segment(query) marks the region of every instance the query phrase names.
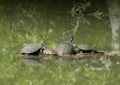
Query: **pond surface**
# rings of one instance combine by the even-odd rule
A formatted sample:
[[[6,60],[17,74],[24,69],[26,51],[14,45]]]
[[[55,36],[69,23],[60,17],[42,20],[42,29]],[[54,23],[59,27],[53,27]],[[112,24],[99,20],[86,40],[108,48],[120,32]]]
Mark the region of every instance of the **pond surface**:
[[[71,25],[72,21],[70,16],[62,16],[57,15],[53,16],[47,16],[46,19],[42,19],[42,24],[40,21],[40,26],[36,25],[36,23],[35,23],[24,16],[25,17],[22,17],[18,15],[16,15],[16,16],[9,17],[7,16],[3,16],[0,21],[0,64],[0,85],[119,85],[120,83],[120,58],[116,56],[112,57],[107,57],[103,56],[99,57],[89,58],[78,60],[73,61],[69,62],[72,63],[67,65],[65,63],[69,61],[67,61],[61,62],[52,60],[50,61],[44,61],[34,62],[39,66],[34,66],[25,64],[20,58],[16,57],[25,43],[29,43],[38,42],[42,40],[45,40],[44,48],[54,48],[56,44],[58,42],[67,40],[72,33],[75,25]],[[75,35],[75,39],[73,43],[78,44],[87,44],[91,46],[95,44],[96,45],[95,49],[98,50],[111,50],[111,30],[108,25],[105,24],[106,20],[102,20],[90,19],[91,23],[91,25],[80,26],[77,31]],[[15,18],[17,16],[16,20]]]

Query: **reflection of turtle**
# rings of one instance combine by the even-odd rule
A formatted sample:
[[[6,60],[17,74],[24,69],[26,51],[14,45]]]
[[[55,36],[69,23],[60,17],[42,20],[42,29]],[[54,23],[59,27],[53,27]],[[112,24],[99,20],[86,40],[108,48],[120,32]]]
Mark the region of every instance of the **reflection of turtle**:
[[[43,44],[43,41],[39,42],[41,43],[34,43],[25,45],[22,49],[20,53],[24,55],[40,55],[38,54],[42,53],[43,49],[41,48]]]
[[[75,37],[71,36],[69,40],[70,41],[65,41],[58,44],[56,46],[54,50],[58,55],[68,55],[73,54],[74,50],[74,48],[72,44],[73,38]]]
[[[43,67],[43,66],[40,61],[40,60],[27,59],[23,59],[25,58],[21,59],[23,63],[27,64],[25,65],[35,66],[39,66]]]

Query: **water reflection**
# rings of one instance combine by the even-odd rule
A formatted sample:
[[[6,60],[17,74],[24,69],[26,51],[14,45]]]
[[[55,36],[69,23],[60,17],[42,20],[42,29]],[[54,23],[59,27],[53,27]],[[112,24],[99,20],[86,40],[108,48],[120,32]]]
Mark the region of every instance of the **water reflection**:
[[[34,66],[39,66],[43,67],[43,66],[40,61],[40,60],[27,59],[21,59],[23,63],[27,64],[25,65]]]
[[[74,60],[70,58],[67,58],[67,59],[60,57],[62,58],[57,58],[59,59],[55,60],[55,63],[60,65],[63,66],[72,66],[70,65],[74,64]]]

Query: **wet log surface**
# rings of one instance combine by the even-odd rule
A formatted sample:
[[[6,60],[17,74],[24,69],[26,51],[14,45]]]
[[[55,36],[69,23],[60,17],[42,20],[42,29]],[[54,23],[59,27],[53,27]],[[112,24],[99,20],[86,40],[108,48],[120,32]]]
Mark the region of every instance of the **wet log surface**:
[[[31,55],[27,55],[29,56],[23,55],[21,54],[16,57],[27,59],[43,59],[44,60],[57,59],[61,57],[64,58],[70,58],[74,60],[78,60],[84,58],[94,57],[98,56],[96,57],[106,56],[110,57],[111,56],[120,56],[120,51],[98,51],[101,53],[81,53],[77,54],[73,55],[75,54],[71,55],[63,55],[63,56],[48,54],[42,54],[37,56]]]

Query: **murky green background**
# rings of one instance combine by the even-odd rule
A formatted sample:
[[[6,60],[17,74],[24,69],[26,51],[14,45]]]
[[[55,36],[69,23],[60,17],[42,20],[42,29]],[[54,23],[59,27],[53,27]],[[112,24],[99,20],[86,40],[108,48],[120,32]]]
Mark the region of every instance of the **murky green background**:
[[[48,0],[44,1],[36,1],[38,0],[30,1],[26,0],[24,1],[20,1],[14,0],[13,2],[5,0],[6,1],[0,1],[0,85],[119,85],[120,83],[120,70],[119,66],[120,62],[120,58],[116,56],[108,58],[104,56],[85,59],[75,61],[74,60],[72,65],[62,65],[58,64],[53,61],[43,61],[41,62],[43,66],[34,67],[32,66],[26,65],[26,64],[22,62],[20,58],[16,57],[25,43],[29,43],[38,42],[42,40],[45,40],[44,47],[47,48],[51,48],[55,47],[56,43],[62,41],[67,40],[72,33],[75,26],[73,19],[73,18],[70,13],[70,11],[73,5],[71,1],[69,2],[65,1],[61,3],[61,0],[57,0],[50,3]],[[86,44],[91,45],[95,44],[96,45],[95,49],[98,50],[111,50],[111,30],[109,24],[108,17],[104,17],[100,20],[93,17],[86,16],[91,23],[91,25],[80,25],[77,32],[76,31],[74,43],[77,44]],[[102,11],[106,13],[107,8],[103,8],[108,6],[105,5],[102,6],[100,5],[105,3],[101,1],[97,3],[97,2],[92,1],[94,2],[88,12],[91,12],[97,9]]]

